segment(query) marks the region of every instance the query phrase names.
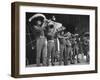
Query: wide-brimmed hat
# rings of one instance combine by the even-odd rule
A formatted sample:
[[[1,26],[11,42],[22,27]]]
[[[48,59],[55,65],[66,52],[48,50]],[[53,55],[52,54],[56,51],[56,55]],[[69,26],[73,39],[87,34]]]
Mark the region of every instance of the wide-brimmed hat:
[[[38,18],[42,18],[40,19],[46,20],[46,19],[45,15],[41,14],[37,14],[33,15],[33,16],[29,18],[29,22],[30,22],[35,19]]]

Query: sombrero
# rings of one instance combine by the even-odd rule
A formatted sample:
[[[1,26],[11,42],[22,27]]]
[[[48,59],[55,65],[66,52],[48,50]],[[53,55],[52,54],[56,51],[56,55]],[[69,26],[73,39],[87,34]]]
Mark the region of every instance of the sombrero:
[[[32,20],[40,17],[43,18],[44,21],[46,19],[45,15],[41,14],[37,14],[33,15],[33,16],[29,18],[29,22],[33,21]]]

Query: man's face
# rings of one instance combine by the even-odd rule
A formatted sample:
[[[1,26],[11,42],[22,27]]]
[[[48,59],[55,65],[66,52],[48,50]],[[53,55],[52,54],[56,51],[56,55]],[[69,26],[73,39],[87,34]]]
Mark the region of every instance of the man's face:
[[[37,21],[37,25],[39,25],[39,27],[42,23],[42,21],[38,20]]]
[[[64,35],[64,32],[62,30],[61,35]]]

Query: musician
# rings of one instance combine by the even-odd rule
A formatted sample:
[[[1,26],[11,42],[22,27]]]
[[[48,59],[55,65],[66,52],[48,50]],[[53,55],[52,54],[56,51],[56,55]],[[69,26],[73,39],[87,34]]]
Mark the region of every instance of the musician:
[[[77,63],[79,63],[79,57],[78,59],[79,49],[79,45],[78,47],[79,42],[78,38],[78,34],[73,34],[72,39],[71,43],[72,42],[73,55],[73,60],[75,64],[75,55],[77,58]]]
[[[47,53],[48,57],[47,63],[49,66],[49,62],[50,56],[51,54],[51,62],[53,66],[56,60],[57,61],[58,61],[60,49],[58,48],[60,47],[59,44],[59,40],[57,36],[57,32],[62,30],[66,28],[62,27],[62,24],[55,21],[56,20],[55,16],[52,16],[52,19],[50,20],[49,21],[47,34],[48,46],[48,55]],[[51,48],[53,47],[53,51]],[[50,37],[51,37],[51,38],[50,39]],[[52,45],[53,45],[54,46],[52,46]],[[51,51],[52,51],[52,52],[51,53]]]
[[[48,51],[47,56],[47,66],[49,66],[50,64],[49,62],[51,58],[51,65],[53,66],[55,65],[55,31],[54,22],[53,24],[52,22],[48,24],[48,29],[46,30],[48,30],[46,34],[47,38],[47,51],[48,49],[47,53]]]
[[[47,40],[45,36],[45,31],[46,23],[43,21],[47,18],[42,14],[37,14],[33,15],[33,16],[29,18],[29,22],[31,22],[33,29],[34,35],[35,33],[36,47],[36,51],[37,53],[36,58],[36,62],[37,66],[40,66],[40,59],[42,54],[42,62],[43,66],[46,66],[47,56]]]
[[[64,31],[61,31],[58,35],[58,36],[60,43],[60,50],[59,61],[59,65],[63,64],[62,63],[62,61],[64,61],[64,65],[67,65],[68,63],[67,55],[68,57],[66,50],[66,39],[69,37],[64,37]]]
[[[89,34],[85,33],[84,32],[83,41],[83,52],[86,57],[86,62],[90,63],[89,62]]]
[[[72,45],[71,41],[72,35],[70,32],[68,32],[64,35],[68,37],[66,40],[66,49],[68,56],[67,57],[67,61],[70,60],[70,63],[73,64],[74,64],[73,57]]]

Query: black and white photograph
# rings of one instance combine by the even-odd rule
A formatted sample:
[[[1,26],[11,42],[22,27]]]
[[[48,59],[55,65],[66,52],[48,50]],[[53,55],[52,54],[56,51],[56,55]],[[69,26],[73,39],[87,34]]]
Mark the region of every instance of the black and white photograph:
[[[16,2],[12,4],[12,76],[17,77],[29,77],[50,76],[61,75],[80,74],[93,73],[97,73],[97,7],[89,6],[68,5],[47,4],[33,3]]]
[[[89,20],[90,22],[89,17],[91,16],[87,15],[83,15],[59,14],[40,13],[32,13],[26,12],[26,66],[28,67],[45,66],[49,67],[50,66],[60,66],[60,65],[64,66],[71,65],[80,65],[89,64],[90,62],[90,58],[89,43],[90,39],[89,38],[90,36],[89,27],[90,29]]]

